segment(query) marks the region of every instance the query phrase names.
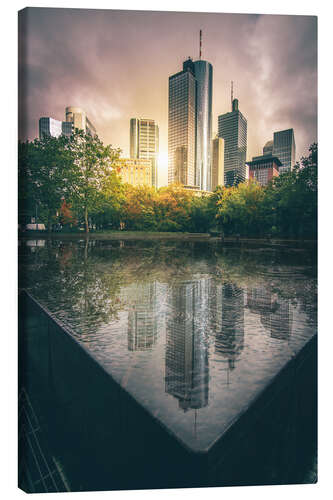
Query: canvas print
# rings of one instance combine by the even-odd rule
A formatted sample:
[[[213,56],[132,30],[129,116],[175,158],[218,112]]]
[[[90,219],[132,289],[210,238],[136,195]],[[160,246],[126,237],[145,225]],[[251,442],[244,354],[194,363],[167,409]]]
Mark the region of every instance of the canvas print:
[[[18,161],[19,291],[18,486],[27,493],[315,483],[317,478],[317,18],[313,16],[32,8],[19,11],[19,118]]]

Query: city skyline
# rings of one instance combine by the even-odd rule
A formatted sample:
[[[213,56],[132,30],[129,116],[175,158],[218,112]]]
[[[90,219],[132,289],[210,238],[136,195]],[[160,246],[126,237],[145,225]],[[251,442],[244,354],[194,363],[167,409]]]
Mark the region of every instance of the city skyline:
[[[25,85],[27,123],[21,123],[19,134],[22,140],[38,137],[38,119],[42,116],[62,117],[64,107],[69,104],[82,107],[91,118],[103,142],[122,149],[122,156],[129,157],[128,123],[132,116],[149,117],[160,126],[159,186],[167,184],[168,88],[168,76],[177,72],[183,61],[189,56],[197,59],[199,55],[199,30],[203,29],[203,44],[202,57],[214,66],[212,139],[217,131],[217,116],[230,111],[230,80],[234,81],[234,95],[240,100],[242,110],[248,121],[248,145],[247,160],[261,154],[263,145],[272,138],[273,131],[293,128],[296,134],[297,158],[307,153],[308,145],[317,140],[317,71],[316,18],[307,16],[290,16],[196,13],[76,10],[72,9],[44,9],[34,8],[28,10],[29,40],[23,36],[25,65],[20,63],[20,76]],[[73,43],[84,31],[85,43]]]

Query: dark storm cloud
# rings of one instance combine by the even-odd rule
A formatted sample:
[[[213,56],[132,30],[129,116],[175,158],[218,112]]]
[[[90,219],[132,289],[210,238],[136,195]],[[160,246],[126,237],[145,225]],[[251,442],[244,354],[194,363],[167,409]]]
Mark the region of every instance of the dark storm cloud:
[[[198,30],[203,29],[203,58],[213,63],[214,73],[213,102],[213,130],[217,131],[217,115],[230,110],[230,80],[234,81],[235,95],[239,98],[241,110],[248,120],[248,158],[261,152],[263,144],[272,137],[273,131],[291,127],[295,129],[297,155],[306,154],[307,146],[317,138],[316,116],[317,112],[317,47],[316,18],[301,16],[243,15],[81,10],[69,9],[46,9],[34,8],[27,11],[28,32],[24,39],[24,59],[20,64],[25,76],[25,105],[27,116],[27,136],[31,139],[38,135],[38,120],[40,116],[50,116],[63,120],[65,107],[71,105],[82,106],[91,118],[104,142],[119,146],[128,154],[129,142],[129,119],[134,116],[154,118],[160,124],[161,150],[167,150],[168,76],[180,70],[182,62],[187,56],[198,57]]]

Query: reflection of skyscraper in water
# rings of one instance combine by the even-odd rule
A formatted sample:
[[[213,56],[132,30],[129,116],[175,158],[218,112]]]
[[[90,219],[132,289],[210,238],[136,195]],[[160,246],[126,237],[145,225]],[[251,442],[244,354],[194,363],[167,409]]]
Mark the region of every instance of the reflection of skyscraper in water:
[[[207,339],[206,334],[207,302],[207,293],[208,279],[199,279],[195,281],[180,282],[172,287],[169,298],[169,309],[167,321],[166,353],[165,362],[165,391],[179,400],[179,407],[186,411],[190,409],[198,409],[208,405],[208,380],[209,376]]]
[[[127,294],[127,300],[130,302],[128,316],[128,349],[131,351],[139,351],[148,350],[152,348],[156,342],[158,331],[158,313],[156,291],[157,283],[149,283],[147,284],[142,284],[135,288],[134,295],[131,294],[131,290],[126,289]]]
[[[284,299],[278,298],[274,303],[271,310],[266,314],[261,314],[261,322],[265,328],[267,328],[270,332],[270,336],[273,338],[283,340],[288,340],[291,334],[292,330],[293,313],[291,308],[290,299]]]
[[[263,287],[249,288],[247,291],[247,305],[250,310],[255,313],[264,314],[271,310],[273,303],[272,293],[269,290],[262,286]]]
[[[277,339],[286,340],[290,337],[292,329],[292,312],[290,302],[290,300],[281,298],[264,287],[248,288],[247,295],[247,305],[252,312],[260,314],[261,322],[264,327],[269,330],[271,337]]]
[[[228,362],[228,366],[231,370],[235,367],[235,363],[239,358],[244,346],[244,294],[243,290],[232,283],[226,283],[221,286],[221,302],[222,314],[220,323],[222,327],[216,330],[215,345],[215,352],[218,354],[223,356]]]

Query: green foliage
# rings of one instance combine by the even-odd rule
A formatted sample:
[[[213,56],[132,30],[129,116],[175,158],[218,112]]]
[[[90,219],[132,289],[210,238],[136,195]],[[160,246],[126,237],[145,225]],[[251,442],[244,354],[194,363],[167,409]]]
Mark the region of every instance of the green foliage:
[[[34,213],[37,206],[40,221],[46,223],[50,229],[57,212],[61,205],[63,199],[67,193],[68,174],[71,172],[72,157],[68,146],[70,141],[64,135],[57,138],[45,136],[41,140],[37,139],[32,142],[19,143],[18,153],[19,181],[19,213],[29,212]]]
[[[128,230],[174,232],[205,232],[218,230],[226,235],[236,235],[252,237],[276,236],[317,238],[317,145],[313,144],[309,150],[309,156],[304,158],[289,172],[274,178],[266,188],[252,181],[227,188],[219,185],[212,194],[201,195],[176,184],[158,189],[146,186],[135,187],[121,182],[114,165],[120,151],[104,145],[97,136],[86,135],[81,131],[76,131],[70,139],[62,136],[57,139],[48,137],[33,142],[19,143],[19,203],[20,213],[29,212],[33,215],[35,204],[39,206],[39,217],[50,226],[57,213],[62,216],[60,206],[70,207],[70,215],[79,223],[83,221],[88,232],[90,224],[100,230]]]
[[[119,189],[120,179],[119,181],[114,165],[114,161],[119,157],[119,150],[114,150],[110,145],[104,146],[102,142],[97,135],[93,136],[86,134],[82,131],[76,130],[69,140],[69,147],[72,158],[72,162],[68,177],[69,197],[72,202],[74,211],[80,216],[84,218],[85,228],[86,232],[89,232],[89,215],[93,213],[98,213],[102,211],[108,199],[112,198],[114,191]]]
[[[226,235],[237,234],[244,236],[254,236],[258,237],[267,235],[272,236],[317,238],[317,144],[313,144],[309,150],[309,156],[301,159],[301,163],[296,165],[291,171],[274,178],[272,182],[266,187],[262,187],[254,182],[240,184],[236,187],[224,188],[220,191],[216,202],[218,209],[216,217],[220,228]]]

